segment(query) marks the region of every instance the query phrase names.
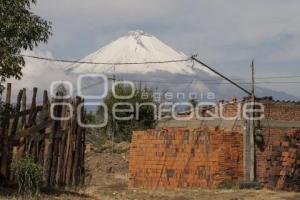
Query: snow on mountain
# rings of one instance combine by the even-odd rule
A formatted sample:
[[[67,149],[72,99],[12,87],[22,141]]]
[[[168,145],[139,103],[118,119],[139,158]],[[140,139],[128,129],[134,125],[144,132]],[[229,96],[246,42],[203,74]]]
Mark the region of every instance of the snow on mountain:
[[[139,30],[137,31],[131,31],[95,52],[85,57],[80,61],[93,62],[117,63],[134,62],[164,61],[175,60],[183,60],[189,58],[184,54],[176,51],[152,35]],[[131,74],[134,73],[145,74],[151,72],[163,71],[175,74],[195,74],[195,71],[192,67],[194,62],[190,61],[183,62],[158,64],[121,65],[115,65],[115,73],[127,73]],[[113,66],[109,65],[73,64],[68,71],[75,73],[113,73]],[[212,75],[214,74],[199,64],[195,64],[195,67],[200,69]]]
[[[207,92],[211,92],[215,94],[215,99],[228,99],[233,96],[241,98],[247,95],[239,89],[220,78],[203,66],[190,60],[182,62],[158,64],[119,65],[85,64],[80,63],[71,65],[65,72],[75,80],[81,74],[115,74],[119,80],[136,80],[135,83],[145,85],[159,91],[177,93],[183,92],[187,94],[195,93],[199,94],[198,99],[205,100]],[[114,63],[142,62],[157,61],[182,60],[189,57],[182,53],[176,51],[155,37],[142,31],[131,31],[95,52],[85,57],[80,61],[89,62]],[[272,96],[276,99],[283,99],[298,100],[299,98],[282,92],[263,88],[257,88],[257,96]],[[99,85],[89,89],[89,85],[96,81],[91,79],[86,82],[87,90],[99,92]],[[245,84],[244,87],[250,90],[249,84]]]

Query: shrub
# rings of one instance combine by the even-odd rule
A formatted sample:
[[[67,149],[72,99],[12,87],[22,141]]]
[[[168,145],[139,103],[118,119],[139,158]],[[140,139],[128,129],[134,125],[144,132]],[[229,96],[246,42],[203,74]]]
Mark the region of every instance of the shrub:
[[[38,164],[34,163],[33,159],[30,155],[26,155],[21,158],[12,162],[12,171],[17,183],[18,187],[18,191],[20,194],[27,195],[36,195],[39,193],[40,185],[42,180],[43,172],[43,167]]]
[[[150,88],[145,87],[145,88],[136,89],[132,98],[128,99],[120,99],[115,97],[112,91],[113,90],[109,91],[107,96],[103,100],[108,109],[108,122],[104,130],[105,132],[110,134],[114,132],[114,139],[118,142],[127,141],[127,142],[131,140],[131,134],[133,130],[144,130],[155,127],[156,120],[155,116],[157,113],[155,107],[151,106],[141,106],[137,109],[136,105],[143,105],[143,103],[151,103],[157,106],[154,95],[154,91]],[[120,120],[114,119],[113,107],[118,104],[115,103],[126,103],[133,106],[133,118],[126,120]],[[129,96],[132,92],[132,88],[125,84],[118,84],[115,88],[115,93],[121,96]],[[104,110],[102,106],[98,107],[97,116],[98,120],[103,122]],[[129,117],[129,112],[118,112],[117,117],[125,119],[123,118]],[[116,107],[119,109],[127,109],[130,107],[127,105],[120,105]]]
[[[220,183],[218,187],[218,189],[239,189],[239,182],[237,181],[225,181],[221,183]]]

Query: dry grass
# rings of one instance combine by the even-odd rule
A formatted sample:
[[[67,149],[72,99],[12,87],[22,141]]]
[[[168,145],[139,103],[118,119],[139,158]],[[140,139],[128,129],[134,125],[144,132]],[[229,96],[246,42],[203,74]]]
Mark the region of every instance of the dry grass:
[[[174,189],[170,190],[162,189],[156,189],[152,190],[146,189],[129,189],[127,186],[128,161],[126,157],[127,156],[115,154],[115,155],[99,153],[93,154],[88,155],[88,164],[90,168],[88,181],[88,185],[84,188],[71,189],[66,191],[44,191],[40,196],[32,198],[25,197],[24,199],[34,200],[38,199],[47,200],[200,200],[278,200],[300,200],[300,193],[292,192],[285,192],[265,190],[220,190],[222,189],[215,190],[193,189]],[[14,191],[12,190],[0,188],[0,200],[5,200],[22,199],[22,197],[13,196]]]
[[[56,199],[67,200],[86,200],[84,199],[91,200],[199,200],[197,199],[206,200],[300,200],[300,194],[292,192],[278,192],[266,190],[205,190],[189,189],[167,190],[157,189],[153,190],[135,189],[115,189],[116,185],[111,188],[102,188],[94,189],[92,193],[88,191],[84,194],[73,192],[68,192],[56,194],[43,194],[37,197],[28,197],[0,196],[0,200],[26,199],[33,200],[37,200],[41,199],[46,200],[52,200]]]

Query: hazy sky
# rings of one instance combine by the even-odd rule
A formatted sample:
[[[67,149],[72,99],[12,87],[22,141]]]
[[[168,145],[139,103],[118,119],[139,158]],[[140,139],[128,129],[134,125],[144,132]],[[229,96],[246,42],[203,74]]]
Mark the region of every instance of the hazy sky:
[[[295,0],[38,0],[37,5],[33,12],[53,22],[53,34],[48,44],[40,46],[36,51],[52,53],[54,57],[60,58],[79,59],[98,49],[129,30],[141,29],[154,35],[175,49],[188,54],[197,53],[202,60],[229,76],[235,76],[246,77],[250,76],[250,59],[255,58],[257,76],[273,76],[300,75],[300,0]],[[291,94],[300,96],[299,83],[295,84],[282,84],[266,85],[266,87],[285,91]],[[300,78],[274,79],[268,81],[300,82]]]

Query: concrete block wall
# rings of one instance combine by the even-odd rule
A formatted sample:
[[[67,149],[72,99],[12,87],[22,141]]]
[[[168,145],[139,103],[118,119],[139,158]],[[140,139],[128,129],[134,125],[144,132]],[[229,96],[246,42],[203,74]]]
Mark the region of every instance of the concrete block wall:
[[[209,129],[204,127],[195,129],[177,128],[167,128],[160,130],[137,131],[133,132],[130,153],[130,159],[129,170],[130,174],[129,187],[136,187],[151,188],[160,187],[168,188],[183,187],[192,187],[213,188],[225,182],[241,181],[243,178],[243,137],[241,133],[222,130]]]

